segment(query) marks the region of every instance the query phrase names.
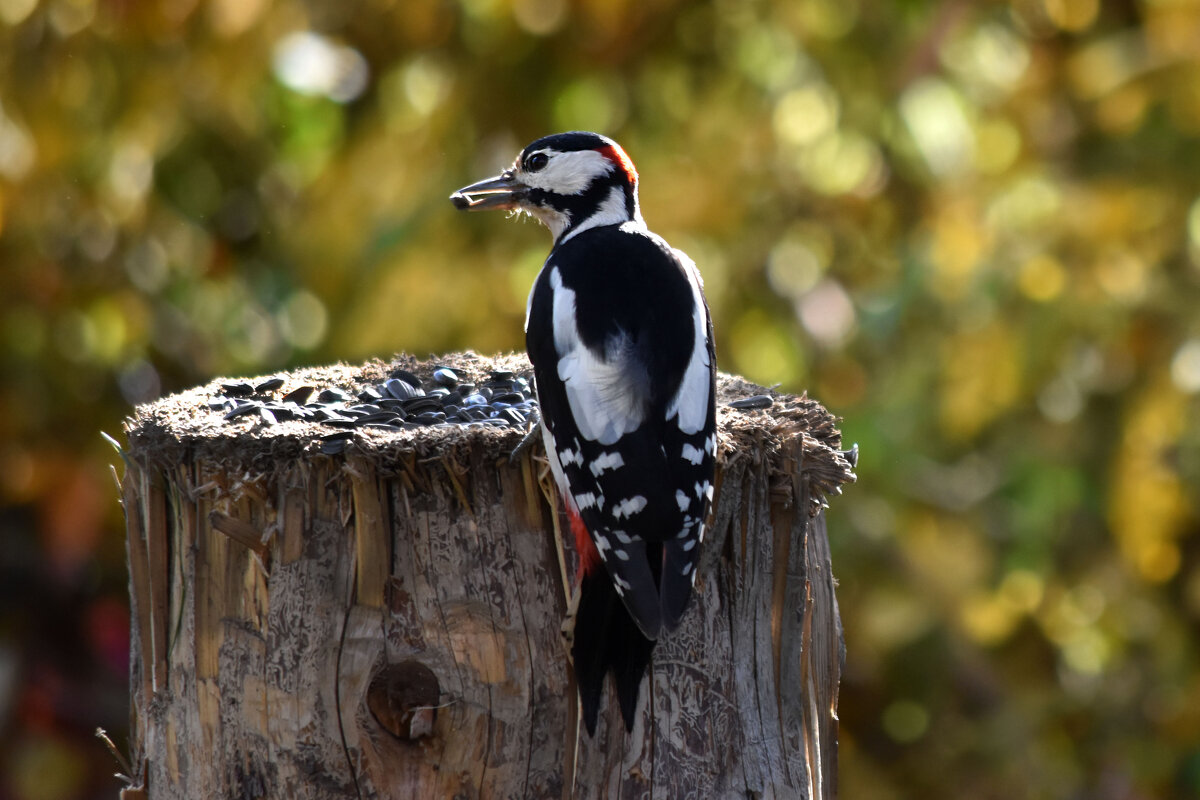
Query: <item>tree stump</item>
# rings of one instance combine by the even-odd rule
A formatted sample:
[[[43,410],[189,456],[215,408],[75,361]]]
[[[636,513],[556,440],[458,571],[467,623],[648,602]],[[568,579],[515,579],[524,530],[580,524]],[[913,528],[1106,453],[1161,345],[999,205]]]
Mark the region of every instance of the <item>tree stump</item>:
[[[715,509],[691,605],[679,629],[661,639],[640,696],[638,721],[627,735],[610,688],[595,739],[584,734],[561,630],[576,564],[539,443],[509,461],[523,433],[515,427],[426,427],[401,432],[358,428],[329,448],[326,425],[300,420],[278,422],[249,414],[226,420],[209,405],[219,382],[139,407],[129,422],[123,490],[133,611],[131,756],[149,798],[830,798],[836,795],[837,697],[843,647],[822,508],[852,476],[832,416],[810,399],[778,395],[766,410],[734,410],[728,402],[767,391],[725,374],[719,380],[720,438]],[[435,365],[399,361],[301,370],[285,375],[276,396],[299,386],[358,388],[382,383],[399,367],[428,379]],[[480,380],[491,370],[531,371],[523,355],[488,359],[467,352],[440,359],[468,379]]]

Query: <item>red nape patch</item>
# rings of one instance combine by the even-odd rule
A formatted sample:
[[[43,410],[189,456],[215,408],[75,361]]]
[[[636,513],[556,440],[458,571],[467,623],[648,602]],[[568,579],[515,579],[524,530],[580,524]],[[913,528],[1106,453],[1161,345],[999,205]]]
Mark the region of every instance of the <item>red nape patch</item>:
[[[619,167],[625,174],[630,185],[632,186],[637,184],[638,176],[635,166],[623,149],[618,146],[613,145],[599,148],[596,150]]]
[[[601,564],[601,558],[599,552],[596,548],[578,511],[573,508],[572,503],[566,503],[570,527],[574,535],[576,549],[580,559],[577,581]]]

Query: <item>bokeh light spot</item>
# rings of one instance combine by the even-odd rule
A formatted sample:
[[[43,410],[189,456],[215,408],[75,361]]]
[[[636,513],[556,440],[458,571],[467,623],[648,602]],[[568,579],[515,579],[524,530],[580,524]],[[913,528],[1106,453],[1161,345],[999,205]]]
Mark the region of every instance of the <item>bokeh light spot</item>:
[[[1007,232],[1025,231],[1034,229],[1049,223],[1061,210],[1063,203],[1061,190],[1058,185],[1043,176],[1027,175],[1013,182],[993,200],[986,213],[986,222],[990,227]]]
[[[1148,265],[1139,254],[1119,248],[1103,254],[1095,267],[1095,275],[1100,286],[1114,299],[1131,304],[1139,301],[1144,295],[1146,291]]]
[[[915,83],[905,91],[900,100],[900,111],[906,125],[926,164],[934,175],[944,177],[960,172],[970,165],[974,152],[974,136],[965,114],[963,101],[953,87],[938,78],[925,78]]]
[[[732,327],[730,334],[730,348],[737,370],[751,380],[767,385],[779,383],[793,384],[804,372],[804,363],[795,339],[762,311],[755,308],[741,316]]]
[[[513,15],[519,26],[530,33],[541,36],[549,35],[560,29],[568,17],[566,0],[514,0],[512,5]]]
[[[1038,395],[1037,400],[1038,408],[1046,418],[1058,423],[1066,423],[1076,418],[1084,408],[1084,396],[1077,382],[1068,376],[1060,375],[1045,385]]]
[[[1027,260],[1021,267],[1018,277],[1018,285],[1023,294],[1036,301],[1045,302],[1057,298],[1062,292],[1066,283],[1066,274],[1061,264],[1051,256],[1042,254]]]
[[[758,25],[753,25],[744,29],[738,40],[736,57],[739,68],[746,76],[768,90],[778,90],[796,79],[804,63],[796,42],[787,32],[777,27]]]
[[[14,181],[20,180],[31,170],[35,163],[37,151],[33,138],[18,124],[6,115],[2,104],[0,104],[0,175]]]
[[[1006,120],[992,120],[978,126],[976,133],[975,163],[980,171],[992,175],[1001,174],[1016,162],[1021,150],[1021,136],[1017,128]]]
[[[1008,639],[1020,618],[1013,608],[1000,597],[987,592],[980,592],[964,600],[959,610],[959,621],[968,636],[980,644],[988,646],[995,645]]]
[[[860,12],[859,0],[808,0],[798,4],[798,13],[804,25],[804,30],[812,35],[831,40],[838,39],[846,35],[854,28]]]
[[[29,736],[15,742],[5,759],[8,776],[5,783],[21,800],[55,800],[79,796],[87,778],[85,771],[85,761],[65,740],[39,734]]]
[[[1006,574],[999,588],[999,594],[1006,604],[1015,610],[1024,613],[1032,613],[1042,602],[1045,587],[1043,578],[1035,572],[1025,569],[1014,569]]]
[[[230,38],[242,34],[257,22],[268,5],[267,0],[212,0],[208,5],[210,25],[219,36]]]
[[[797,315],[801,323],[813,338],[826,347],[838,347],[846,341],[855,328],[856,314],[851,297],[837,280],[828,279],[823,281],[799,299],[796,306]]]
[[[872,193],[881,188],[886,171],[877,146],[871,139],[855,131],[834,130],[811,145],[802,149],[797,160],[797,165],[806,183],[815,191],[828,196],[834,196],[855,193]]]
[[[620,126],[626,113],[626,101],[623,88],[614,82],[598,78],[589,77],[576,80],[564,88],[555,101],[553,114],[558,128],[564,130],[586,130],[603,131],[612,130]]]
[[[1170,369],[1172,381],[1181,390],[1190,394],[1200,393],[1200,339],[1194,338],[1184,343],[1176,352],[1172,358]]]
[[[278,322],[281,335],[291,345],[299,349],[312,349],[324,340],[328,327],[328,314],[322,301],[310,291],[301,289],[294,292],[283,305],[278,315]]]
[[[1059,28],[1066,31],[1077,32],[1085,30],[1092,25],[1097,16],[1099,8],[1099,0],[1044,0],[1044,9],[1047,17]]]
[[[451,86],[451,78],[446,66],[436,59],[428,57],[420,57],[413,60],[404,71],[404,83],[405,95],[414,111],[422,117],[427,117],[440,105],[448,94]]]
[[[37,6],[39,0],[0,0],[0,20],[11,26],[15,26],[21,23]]]
[[[1193,266],[1200,270],[1200,198],[1196,198],[1190,206],[1187,218],[1188,247]]]
[[[778,139],[792,145],[808,145],[830,132],[837,124],[839,109],[838,98],[826,84],[811,82],[802,87],[789,91],[782,96],[776,104],[773,116],[773,128]]]
[[[792,232],[776,244],[768,255],[767,264],[768,281],[776,292],[786,297],[798,299],[814,288],[821,277],[828,262],[829,254],[828,249],[814,242],[813,238],[801,232]]]
[[[366,88],[369,76],[367,62],[360,53],[349,47],[339,45],[319,34],[305,31],[288,34],[277,43],[273,56],[273,67],[276,77],[287,87],[301,94],[326,97],[336,102],[345,103],[357,98]]]
[[[900,743],[911,743],[922,737],[928,730],[930,719],[928,710],[922,705],[912,700],[898,700],[888,705],[884,710],[881,721],[884,730],[892,739]]]

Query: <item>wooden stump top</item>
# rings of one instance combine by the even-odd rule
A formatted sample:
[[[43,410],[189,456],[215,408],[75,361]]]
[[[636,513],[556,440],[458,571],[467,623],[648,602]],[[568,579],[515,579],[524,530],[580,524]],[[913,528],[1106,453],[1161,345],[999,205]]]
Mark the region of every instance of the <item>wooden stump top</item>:
[[[277,398],[298,387],[337,388],[353,393],[386,380],[399,368],[410,372],[428,383],[436,366],[449,366],[466,381],[481,382],[493,370],[503,370],[532,379],[532,367],[523,353],[486,357],[467,350],[424,361],[402,355],[389,362],[375,360],[356,366],[337,364],[243,379],[217,378],[205,384],[138,407],[126,424],[130,455],[148,466],[172,467],[184,459],[210,459],[246,468],[268,468],[283,460],[321,456],[321,438],[339,431],[326,425],[294,419],[270,424],[252,415],[226,421],[222,411],[209,408],[208,401],[222,395],[222,385],[239,380],[255,386],[275,376],[283,379],[283,385],[272,393]],[[837,494],[841,485],[855,480],[852,467],[841,453],[841,437],[836,418],[814,399],[776,392],[727,373],[719,373],[717,387],[719,458],[725,465],[752,454],[777,462],[772,456],[787,442],[802,440],[804,475],[819,495]],[[452,425],[396,433],[357,427],[346,452],[371,458],[385,468],[399,456],[453,453],[468,444],[481,445],[487,453],[497,457],[510,454],[524,434],[517,428],[475,429]],[[739,410],[728,406],[731,402],[764,395],[772,398],[771,407]]]

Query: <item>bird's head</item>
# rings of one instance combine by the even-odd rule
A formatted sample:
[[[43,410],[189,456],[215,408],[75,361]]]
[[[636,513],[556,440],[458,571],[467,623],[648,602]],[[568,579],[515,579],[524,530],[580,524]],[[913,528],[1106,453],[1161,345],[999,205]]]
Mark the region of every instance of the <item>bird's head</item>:
[[[535,141],[522,150],[511,167],[499,175],[467,186],[452,194],[450,199],[459,210],[499,209],[527,213],[545,223],[557,242],[590,227],[641,220],[637,196],[638,173],[624,150],[612,139],[591,132],[570,132],[548,136]]]

